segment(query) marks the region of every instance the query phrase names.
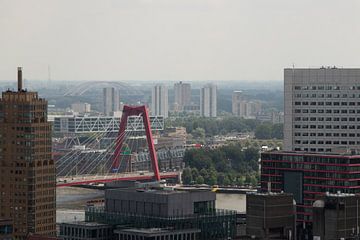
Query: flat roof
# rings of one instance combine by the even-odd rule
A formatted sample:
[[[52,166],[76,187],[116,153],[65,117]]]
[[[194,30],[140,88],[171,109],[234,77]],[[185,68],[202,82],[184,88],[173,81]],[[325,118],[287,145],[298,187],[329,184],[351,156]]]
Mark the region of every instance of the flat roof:
[[[59,223],[62,225],[82,226],[96,227],[103,226],[110,226],[107,224],[105,224],[97,222],[91,222],[79,221],[75,221],[73,222]]]
[[[189,192],[189,191],[170,190],[164,189],[110,189],[107,191],[124,192],[130,192],[135,193],[133,192],[144,193],[148,193],[162,195],[182,194],[190,193]]]
[[[325,156],[334,157],[338,156],[341,157],[359,157],[360,159],[360,154],[353,154],[350,152],[339,153],[335,152],[327,153],[309,152],[299,151],[283,151],[274,150],[270,151],[266,151],[261,153],[262,154],[268,154],[266,153],[273,154],[280,154],[287,155],[285,154],[292,155],[299,155],[314,156],[318,156],[327,157]]]
[[[160,228],[131,228],[127,229],[118,229],[114,231],[117,233],[130,233],[149,234],[162,234],[178,232],[178,233],[183,232],[200,232],[200,229],[178,229]]]

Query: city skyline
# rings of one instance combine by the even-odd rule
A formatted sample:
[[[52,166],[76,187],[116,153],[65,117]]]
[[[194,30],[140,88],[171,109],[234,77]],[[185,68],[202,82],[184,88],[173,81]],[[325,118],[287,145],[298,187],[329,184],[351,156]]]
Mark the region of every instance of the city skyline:
[[[34,79],[71,80],[99,80],[110,79],[129,80],[140,79],[152,81],[164,80],[179,81],[197,80],[208,81],[212,79],[260,81],[282,79],[282,69],[288,67],[319,67],[323,66],[355,67],[360,65],[360,57],[353,53],[359,50],[358,42],[360,35],[360,30],[351,26],[360,19],[357,13],[360,8],[360,3],[354,0],[344,1],[299,1],[291,2],[283,0],[265,1],[162,1],[82,1],[23,1],[1,1],[0,16],[0,27],[4,36],[0,41],[2,52],[0,59],[1,80],[13,79],[13,68],[21,64]]]

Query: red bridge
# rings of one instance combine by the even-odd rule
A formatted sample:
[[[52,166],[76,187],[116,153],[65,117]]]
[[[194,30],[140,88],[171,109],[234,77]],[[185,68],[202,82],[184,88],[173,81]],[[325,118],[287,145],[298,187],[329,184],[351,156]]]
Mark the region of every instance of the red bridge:
[[[114,143],[110,144],[105,151],[103,151],[96,158],[92,159],[79,167],[79,163],[76,160],[76,153],[73,152],[67,153],[56,167],[57,173],[57,187],[65,187],[69,186],[108,182],[126,180],[151,181],[158,181],[168,179],[178,179],[180,173],[176,172],[171,172],[160,174],[157,156],[152,135],[148,111],[145,106],[141,106],[133,107],[124,105],[123,114],[121,119],[119,132]],[[124,150],[125,140],[132,134],[125,131],[127,124],[128,117],[134,115],[141,116],[144,124],[149,156],[150,157],[153,174],[141,172],[142,173],[119,173],[120,167],[124,165],[124,154],[120,154],[126,150]],[[128,152],[129,150],[129,144],[125,146]],[[76,174],[71,175],[75,170]],[[128,160],[127,164],[131,164]],[[96,172],[98,168],[100,171]]]

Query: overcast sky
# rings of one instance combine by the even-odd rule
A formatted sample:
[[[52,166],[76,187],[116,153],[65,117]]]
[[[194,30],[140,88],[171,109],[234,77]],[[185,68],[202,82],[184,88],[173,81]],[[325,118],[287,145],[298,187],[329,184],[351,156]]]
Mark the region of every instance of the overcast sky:
[[[360,67],[360,0],[354,0],[0,0],[0,80],[11,80],[16,78],[16,66],[24,66],[24,76],[29,79],[47,79],[50,64],[52,79],[58,80],[191,80],[282,80],[283,68],[294,65],[300,67],[315,67],[325,65],[335,65],[345,67]]]

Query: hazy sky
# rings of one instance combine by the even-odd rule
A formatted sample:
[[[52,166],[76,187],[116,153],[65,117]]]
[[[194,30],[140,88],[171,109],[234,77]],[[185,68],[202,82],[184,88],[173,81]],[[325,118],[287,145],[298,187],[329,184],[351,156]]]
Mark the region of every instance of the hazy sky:
[[[360,0],[354,0],[115,0],[0,0],[0,80],[11,80],[16,78],[16,68],[19,64],[24,67],[24,76],[29,79],[47,79],[50,64],[52,79],[57,80],[178,80],[282,80],[283,68],[294,65],[300,67],[315,67],[323,65],[334,65],[346,67],[360,67]]]

